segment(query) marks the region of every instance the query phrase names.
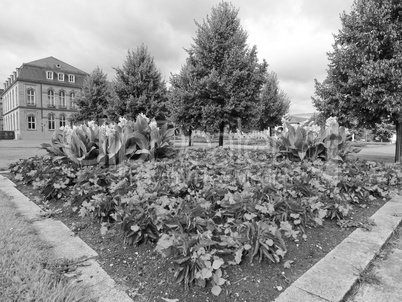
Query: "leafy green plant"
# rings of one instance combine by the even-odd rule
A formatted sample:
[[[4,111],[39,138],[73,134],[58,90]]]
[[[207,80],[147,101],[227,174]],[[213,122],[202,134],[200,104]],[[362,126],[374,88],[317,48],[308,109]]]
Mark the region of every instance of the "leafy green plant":
[[[145,115],[140,114],[135,121],[129,121],[121,117],[119,123],[99,126],[92,122],[71,128],[68,126],[61,127],[54,132],[51,140],[51,144],[45,143],[41,145],[41,148],[47,150],[50,155],[58,159],[67,158],[75,163],[86,166],[100,164],[107,166],[110,164],[117,165],[124,161],[132,159],[155,160],[161,158],[172,157],[175,153],[171,140],[174,136],[175,128],[168,128],[167,122],[159,129],[155,120],[150,121]]]
[[[334,118],[328,118],[326,129],[319,129],[302,125],[296,128],[284,120],[287,131],[284,132],[278,141],[278,148],[281,156],[284,156],[294,161],[300,161],[307,160],[314,161],[318,159],[327,160],[336,160],[343,161],[351,153],[358,153],[361,149],[353,146],[350,142],[350,140],[346,133],[346,127],[340,126]]]
[[[326,138],[324,139],[324,143],[326,147],[327,151],[327,157],[330,159],[343,161],[351,153],[357,153],[361,151],[361,148],[358,148],[352,145],[350,139],[347,135],[346,128],[338,124],[335,118],[328,118],[327,121]]]
[[[245,244],[243,244],[245,250],[249,256],[249,261],[252,262],[254,258],[258,258],[259,262],[266,258],[274,263],[279,263],[286,253],[286,246],[278,226],[267,221],[246,221],[238,227],[238,232]]]
[[[192,283],[204,288],[209,281],[212,286],[211,291],[214,295],[218,296],[222,290],[221,286],[225,284],[227,280],[223,277],[223,273],[222,269],[225,263],[223,259],[216,255],[217,251],[214,247],[218,242],[212,240],[212,232],[208,231],[195,235],[190,235],[176,232],[169,236],[164,235],[158,243],[157,250],[165,253],[169,250],[168,254],[175,255],[172,261],[175,265],[176,271],[176,282],[179,283],[183,282],[187,291]]]
[[[285,121],[285,123],[287,130],[279,139],[279,150],[281,154],[288,158],[292,160],[300,161],[305,159],[313,161],[319,158],[326,159],[326,150],[324,145],[323,140],[324,133],[320,133],[318,136],[311,131],[307,131],[305,128],[301,127],[294,128],[292,125]]]

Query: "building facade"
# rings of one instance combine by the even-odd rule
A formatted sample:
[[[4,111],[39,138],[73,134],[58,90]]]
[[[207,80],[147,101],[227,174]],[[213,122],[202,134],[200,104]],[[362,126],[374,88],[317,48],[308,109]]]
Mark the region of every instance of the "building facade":
[[[50,139],[55,129],[61,126],[70,125],[70,118],[73,113],[76,112],[75,99],[81,92],[84,79],[88,74],[76,68],[53,57],[46,58],[22,64],[22,67],[16,69],[4,83],[4,90],[1,96],[3,104],[3,130],[8,131],[14,131],[16,139],[29,140],[45,140]]]
[[[4,130],[3,123],[3,104],[2,95],[4,91],[5,90],[0,88],[0,131],[3,131]]]

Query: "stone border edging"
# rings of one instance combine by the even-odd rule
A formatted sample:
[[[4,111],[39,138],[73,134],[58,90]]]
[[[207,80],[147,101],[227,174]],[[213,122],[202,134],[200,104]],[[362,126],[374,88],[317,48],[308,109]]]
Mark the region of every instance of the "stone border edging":
[[[18,211],[25,218],[31,221],[38,233],[44,242],[52,245],[52,251],[56,259],[76,259],[81,257],[90,258],[94,258],[99,255],[83,241],[78,237],[65,225],[61,222],[56,220],[41,217],[41,209],[27,197],[15,188],[15,184],[4,176],[0,175],[0,190],[11,197],[11,201],[15,204]],[[114,281],[101,267],[95,259],[90,259],[85,262],[86,266],[79,266],[76,271],[79,275],[78,280],[83,283],[86,287],[91,289],[99,302],[132,302],[133,300],[124,292],[124,288],[119,288]]]
[[[401,223],[402,219],[402,196],[394,197],[378,210],[371,218],[376,224],[371,231],[364,231],[359,227],[322,259],[295,281],[281,294],[273,302],[287,302],[291,301],[306,302],[339,302],[343,300],[358,280],[360,272],[364,271],[368,267],[388,241],[393,233]]]

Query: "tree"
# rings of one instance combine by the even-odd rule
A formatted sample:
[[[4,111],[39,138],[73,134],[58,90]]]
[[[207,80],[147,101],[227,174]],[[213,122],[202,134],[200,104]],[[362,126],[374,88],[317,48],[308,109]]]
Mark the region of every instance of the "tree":
[[[342,28],[334,37],[335,41],[332,52],[327,54],[330,61],[327,77],[322,83],[315,81],[315,95],[312,99],[317,109],[327,117],[331,115],[337,116],[340,123],[350,126],[364,126],[368,128],[374,128],[376,124],[383,122],[390,122],[397,126],[397,140],[395,156],[395,161],[399,162],[401,157],[402,117],[402,2],[398,0],[355,0],[350,14],[341,14]]]
[[[314,113],[305,123],[305,124],[309,124],[312,123],[324,128],[326,124],[326,119],[322,113]]]
[[[269,127],[273,127],[281,123],[282,117],[288,113],[290,105],[290,101],[288,97],[284,91],[279,88],[279,82],[276,73],[272,72],[267,74],[265,83],[262,89],[262,92],[260,98],[260,104],[257,108],[258,110],[256,113],[257,118],[255,126],[256,126],[258,130],[263,130]]]
[[[394,133],[394,129],[393,125],[389,124],[387,124],[383,122],[384,123],[378,124],[376,124],[376,126],[373,131],[374,139],[375,141],[388,142],[389,142]]]
[[[202,127],[201,123],[202,117],[202,108],[200,107],[201,103],[196,101],[196,92],[192,89],[193,81],[191,74],[192,64],[188,64],[183,66],[179,75],[172,75],[170,81],[172,88],[168,94],[169,101],[168,104],[168,109],[170,113],[170,119],[173,121],[189,135],[189,146],[191,146],[191,140],[192,130]]]
[[[75,101],[78,111],[72,115],[71,121],[76,122],[80,122],[94,120],[98,125],[101,120],[107,117],[106,111],[109,103],[114,98],[114,92],[111,83],[107,81],[107,75],[98,67],[93,70],[91,74],[84,79],[82,92]]]
[[[241,27],[237,9],[227,2],[221,2],[213,8],[211,13],[202,24],[195,22],[197,27],[196,37],[193,39],[194,43],[187,51],[188,57],[180,73],[171,77],[172,94],[178,107],[171,106],[174,111],[172,115],[178,123],[193,124],[194,128],[199,127],[210,132],[219,131],[219,146],[223,146],[223,133],[226,125],[232,128],[241,125],[248,126],[254,119],[254,108],[258,105],[261,88],[264,82],[267,65],[265,61],[258,63],[256,46],[249,48],[247,44],[247,34]],[[185,108],[196,108],[189,113]]]
[[[135,119],[138,114],[141,113],[159,120],[166,118],[166,86],[161,74],[157,68],[153,58],[150,54],[146,46],[143,44],[135,50],[137,51],[128,51],[126,60],[121,68],[115,68],[116,71],[115,88],[118,98],[110,107],[109,112],[114,112],[116,116],[124,116],[129,119]]]

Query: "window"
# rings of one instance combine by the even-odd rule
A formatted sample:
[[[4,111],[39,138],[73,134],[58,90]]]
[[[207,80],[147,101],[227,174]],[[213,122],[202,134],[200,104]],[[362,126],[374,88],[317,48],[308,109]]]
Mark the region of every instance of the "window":
[[[27,104],[30,105],[35,105],[35,93],[34,89],[30,88],[28,89],[27,90]]]
[[[75,94],[76,93],[72,92],[70,94],[70,104],[71,108],[76,108],[75,99]]]
[[[60,127],[65,127],[66,125],[66,116],[63,114],[61,114],[60,117]]]
[[[68,75],[68,80],[70,83],[74,83],[75,81],[75,75],[70,75],[72,74]]]
[[[52,90],[48,90],[48,106],[53,106],[54,108],[55,104],[54,95],[54,91]]]
[[[58,73],[58,81],[64,81],[64,73]]]
[[[60,107],[66,108],[66,100],[65,93],[64,91],[60,91],[59,93],[59,97]]]
[[[53,72],[51,71],[46,71],[46,79],[51,80],[53,80]]]
[[[50,113],[48,116],[48,129],[51,130],[55,130],[55,117],[53,113]]]
[[[28,115],[28,130],[35,130],[36,128],[36,120],[34,115]]]

